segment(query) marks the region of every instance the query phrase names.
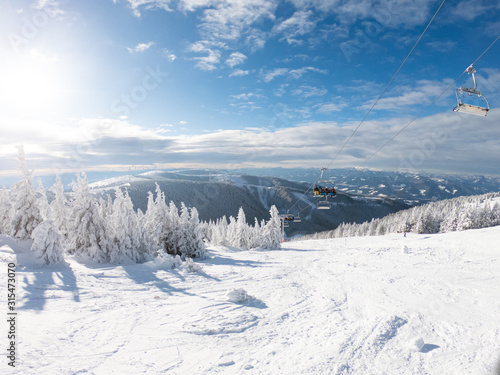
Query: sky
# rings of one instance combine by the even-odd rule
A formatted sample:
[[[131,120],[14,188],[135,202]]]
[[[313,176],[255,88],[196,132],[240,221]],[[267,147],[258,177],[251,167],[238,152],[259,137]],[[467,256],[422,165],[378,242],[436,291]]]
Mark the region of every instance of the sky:
[[[0,0],[0,179],[17,173],[17,146],[23,144],[29,166],[42,175],[80,170],[116,170],[160,168],[193,168],[296,167],[319,168],[364,167],[391,170],[407,169],[434,172],[500,175],[500,41],[481,55],[500,34],[500,3],[496,0],[446,0],[413,52],[370,113],[370,109],[398,69],[443,1],[439,0],[279,0]],[[480,56],[475,64],[477,85],[492,107],[487,118],[452,112],[456,104],[455,88],[473,86],[471,76],[462,72]]]

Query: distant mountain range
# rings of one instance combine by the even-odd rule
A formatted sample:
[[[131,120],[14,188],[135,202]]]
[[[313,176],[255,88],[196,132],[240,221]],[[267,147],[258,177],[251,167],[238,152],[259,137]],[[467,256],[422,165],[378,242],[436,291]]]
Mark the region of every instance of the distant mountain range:
[[[106,195],[116,187],[127,187],[136,208],[145,211],[147,203],[147,191],[155,192],[155,181],[159,184],[168,201],[172,200],[179,208],[182,201],[188,206],[197,208],[202,220],[215,220],[223,216],[236,216],[240,207],[244,208],[248,222],[252,223],[255,217],[260,221],[269,218],[269,208],[275,204],[281,213],[300,214],[302,223],[291,223],[287,231],[288,235],[311,233],[333,229],[343,222],[359,223],[375,218],[379,218],[415,205],[462,196],[477,195],[500,191],[500,179],[494,177],[450,175],[434,175],[423,173],[392,172],[364,169],[337,169],[327,170],[324,174],[324,179],[331,181],[320,184],[337,187],[337,198],[331,199],[333,206],[330,210],[316,210],[316,199],[310,189],[319,178],[321,172],[316,169],[292,168],[270,168],[268,169],[248,169],[227,171],[207,170],[175,170],[124,172],[88,172],[87,176],[95,192]],[[65,174],[60,177],[67,189],[71,180],[76,179],[74,174]],[[54,176],[41,178],[46,189],[54,182]]]
[[[458,175],[436,175],[420,172],[416,173],[402,172],[395,172],[356,168],[330,169],[324,173],[324,177],[333,181],[337,189],[346,193],[367,196],[381,196],[401,199],[412,205],[425,203],[462,196],[477,195],[500,191],[500,178],[494,177]],[[320,177],[320,170],[298,168],[294,169],[276,168],[268,169],[247,169],[236,171],[257,175],[268,175],[294,181],[313,183]]]
[[[330,198],[332,205],[331,210],[318,210],[315,205],[318,200],[308,188],[309,184],[272,177],[255,176],[235,173],[208,171],[176,171],[150,172],[134,176],[119,176],[90,184],[94,192],[101,195],[111,194],[115,187],[127,188],[136,209],[146,210],[148,191],[154,192],[156,182],[165,194],[168,201],[173,201],[179,208],[182,201],[188,206],[197,208],[201,219],[207,221],[223,217],[236,216],[239,208],[243,206],[248,223],[253,224],[254,218],[269,220],[269,208],[274,204],[282,214],[289,213],[297,216],[300,212],[301,223],[291,223],[286,232],[288,236],[310,233],[332,229],[344,222],[354,222],[359,223],[374,218],[378,218],[409,207],[406,203],[399,199],[373,196],[360,196],[339,192],[335,198]]]

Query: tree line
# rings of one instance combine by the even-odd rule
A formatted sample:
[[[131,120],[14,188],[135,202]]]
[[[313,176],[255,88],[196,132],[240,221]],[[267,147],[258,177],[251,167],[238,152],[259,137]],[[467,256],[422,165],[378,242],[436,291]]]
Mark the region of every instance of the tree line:
[[[78,173],[76,182],[72,183],[72,193],[66,194],[59,176],[50,190],[54,197],[50,202],[39,178],[37,190],[32,184],[33,172],[27,169],[23,148],[19,147],[19,166],[24,178],[8,190],[4,187],[0,192],[0,233],[24,240],[33,239],[32,249],[43,263],[47,264],[64,262],[64,254],[72,254],[83,260],[89,260],[101,263],[138,263],[148,261],[166,254],[183,259],[205,257],[207,243],[248,249],[254,247],[273,249],[279,248],[281,243],[280,220],[276,206],[271,207],[269,221],[250,226],[246,222],[244,211],[241,207],[237,218],[230,217],[228,222],[224,216],[215,223],[200,222],[196,207],[189,208],[182,202],[180,209],[172,202],[167,203],[165,195],[156,183],[155,195],[149,191],[147,208],[144,213],[140,210],[135,211],[127,190],[115,188],[114,199],[109,194],[106,199],[96,197],[91,191],[85,173]]]
[[[494,200],[500,197],[500,193],[489,193],[481,195],[455,198],[426,204],[392,214],[384,217],[359,224],[343,223],[333,230],[301,237],[300,239],[321,239],[360,236],[384,235],[391,233],[404,233],[408,232],[432,234],[483,228],[500,225],[500,200]]]

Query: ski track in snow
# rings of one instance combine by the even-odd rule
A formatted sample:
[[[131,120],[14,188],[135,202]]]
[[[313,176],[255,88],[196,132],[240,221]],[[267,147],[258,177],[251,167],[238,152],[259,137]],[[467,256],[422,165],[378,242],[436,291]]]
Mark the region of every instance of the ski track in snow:
[[[68,257],[69,266],[38,266],[33,263],[28,244],[0,236],[0,261],[16,261],[18,290],[19,374],[329,374],[343,375],[362,374],[493,374],[494,365],[500,358],[500,247],[498,243],[500,227],[434,235],[394,235],[285,243],[280,251],[237,251],[221,247],[210,248],[209,258],[201,262],[203,273],[161,269],[151,264],[117,266],[111,265],[83,265]],[[237,303],[227,293],[241,289],[245,298]]]

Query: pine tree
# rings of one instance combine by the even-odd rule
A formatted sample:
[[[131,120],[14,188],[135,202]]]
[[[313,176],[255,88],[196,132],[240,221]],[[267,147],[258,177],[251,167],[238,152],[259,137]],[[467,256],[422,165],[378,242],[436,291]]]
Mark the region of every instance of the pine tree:
[[[236,219],[232,216],[229,217],[229,222],[227,226],[226,237],[227,246],[229,246],[236,247],[237,242],[236,237],[236,228],[237,224]]]
[[[100,263],[105,263],[110,261],[109,253],[110,249],[106,231],[106,226],[104,220],[99,214],[99,209],[96,199],[92,196],[85,173],[82,172],[77,178],[77,183],[73,185],[74,195],[71,202],[70,215],[70,235],[68,243],[68,252],[72,254],[82,255]]]
[[[180,220],[176,226],[175,234],[171,237],[175,237],[176,247],[176,254],[171,255],[179,255],[185,258],[191,252],[189,235],[190,237],[188,222],[189,224],[189,211],[185,204],[182,201],[181,205],[181,209]]]
[[[4,186],[0,191],[0,234],[7,234],[7,235],[11,233],[11,208],[10,193]]]
[[[53,220],[45,220],[33,230],[32,237],[34,241],[32,245],[31,250],[35,252],[36,257],[41,260],[42,263],[47,264],[51,264],[64,263],[64,250],[62,237],[58,231],[57,226]]]
[[[38,188],[35,190],[38,195],[37,201],[40,212],[41,215],[43,220],[47,220],[50,219],[51,215],[50,208],[48,201],[48,200],[45,189],[42,182],[41,178],[37,178]]]
[[[235,235],[235,242],[234,246],[241,249],[250,249],[250,233],[248,225],[246,222],[246,219],[244,211],[242,207],[240,207],[237,218],[236,222]]]
[[[19,167],[23,175],[23,180],[15,185],[12,190],[12,199],[13,201],[11,223],[11,235],[18,238],[26,240],[30,239],[34,228],[43,220],[38,205],[35,190],[32,183],[32,172],[27,169],[23,146],[18,147]]]
[[[191,239],[191,253],[191,257],[204,258],[206,252],[206,248],[204,240],[204,233],[202,225],[199,219],[199,215],[197,210],[194,206],[190,211],[190,215],[189,224]]]
[[[115,193],[115,199],[113,203],[113,214],[106,216],[107,227],[110,239],[110,261],[113,263],[136,263],[143,262],[150,259],[150,256],[148,243],[143,241],[144,237],[142,232],[144,229],[139,224],[137,215],[133,209],[133,204],[127,191],[116,188]]]
[[[266,224],[263,231],[264,235],[263,236],[263,248],[272,249],[279,249],[281,246],[282,237],[281,236],[281,220],[277,208],[273,205],[270,210],[270,215],[271,215],[270,219]]]
[[[174,255],[180,255],[179,246],[181,242],[181,238],[183,235],[181,225],[181,219],[179,215],[179,210],[172,200],[168,207],[168,214],[164,220],[163,225],[164,241],[163,239],[164,247],[165,251],[169,254]],[[189,215],[186,207],[186,216],[184,220],[188,220]],[[185,206],[183,202],[181,208]]]
[[[68,237],[69,203],[64,193],[64,187],[61,181],[59,176],[57,176],[56,181],[50,190],[54,193],[54,200],[51,202],[50,207],[51,216],[50,219],[53,220],[59,232],[62,236],[64,241],[66,241]]]

